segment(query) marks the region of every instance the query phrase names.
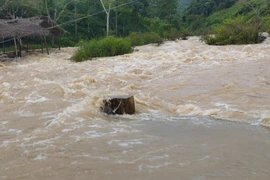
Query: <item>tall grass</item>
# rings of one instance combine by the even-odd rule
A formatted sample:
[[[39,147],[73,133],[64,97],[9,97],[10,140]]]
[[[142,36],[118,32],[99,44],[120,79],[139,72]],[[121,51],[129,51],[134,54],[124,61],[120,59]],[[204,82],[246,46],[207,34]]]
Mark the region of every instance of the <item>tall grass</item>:
[[[114,56],[129,53],[132,51],[131,44],[130,42],[123,38],[118,38],[110,36],[109,36],[102,39],[98,40],[95,39],[87,42],[81,42],[78,49],[75,53],[72,58],[74,61],[78,62],[94,58],[95,57],[99,57]]]

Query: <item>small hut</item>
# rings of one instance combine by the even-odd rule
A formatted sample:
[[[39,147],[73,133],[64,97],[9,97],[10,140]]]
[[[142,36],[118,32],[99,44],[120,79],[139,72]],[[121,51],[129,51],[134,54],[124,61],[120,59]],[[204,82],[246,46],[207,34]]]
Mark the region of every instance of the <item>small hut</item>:
[[[9,41],[13,40],[14,41],[15,51],[16,56],[21,56],[22,38],[23,38],[27,39],[28,37],[41,38],[44,42],[46,46],[47,52],[48,54],[49,52],[47,46],[46,38],[49,36],[61,36],[64,32],[64,30],[58,26],[51,19],[44,16],[38,16],[40,17],[27,18],[23,18],[11,20],[0,20],[0,38],[2,38],[3,42],[3,51],[5,54],[4,45],[5,41]],[[18,47],[19,45],[19,53],[18,50],[17,45]],[[60,45],[59,43],[59,47],[60,49]],[[28,46],[27,44],[27,48],[28,50]],[[43,52],[43,47],[42,50]]]

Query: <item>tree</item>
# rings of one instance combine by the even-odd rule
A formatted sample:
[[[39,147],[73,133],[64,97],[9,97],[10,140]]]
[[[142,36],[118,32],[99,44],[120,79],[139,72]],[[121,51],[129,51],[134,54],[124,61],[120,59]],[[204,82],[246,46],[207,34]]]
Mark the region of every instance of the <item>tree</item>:
[[[172,18],[177,12],[178,7],[178,3],[177,0],[169,0],[163,1],[165,0],[149,0],[147,1],[149,5],[148,8],[148,14],[150,18],[158,18],[162,20],[167,20],[165,21],[171,22]]]
[[[2,18],[15,19],[15,18],[30,17],[34,15],[39,13],[40,7],[40,1],[38,0],[1,0],[2,8],[0,15]]]
[[[111,0],[107,0],[107,3],[109,7],[108,6],[108,10],[105,6],[103,0],[100,0],[100,2],[102,5],[104,12],[105,10],[106,15],[107,19],[106,17],[106,23],[107,21],[106,25],[107,29],[106,27],[106,34],[108,37],[109,31],[109,25],[110,15],[111,9],[111,5],[113,1]]]
[[[52,20],[56,22],[58,21],[61,16],[65,11],[68,5],[72,3],[74,1],[70,0],[62,0],[64,1],[58,0],[43,0],[45,11],[48,17]]]

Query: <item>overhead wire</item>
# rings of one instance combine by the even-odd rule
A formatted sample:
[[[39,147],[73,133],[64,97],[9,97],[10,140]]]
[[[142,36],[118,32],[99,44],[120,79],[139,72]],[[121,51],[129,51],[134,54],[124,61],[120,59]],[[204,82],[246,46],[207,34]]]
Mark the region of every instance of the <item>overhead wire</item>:
[[[53,26],[55,27],[59,26],[73,22],[78,21],[84,19],[88,17],[94,16],[101,13],[105,12],[105,10],[101,10],[103,11],[100,11],[90,15],[88,15],[81,17],[68,21],[65,22],[59,25]],[[120,7],[125,6],[129,4],[131,4],[140,0],[135,0],[133,1],[121,4],[117,6],[115,6],[109,9],[113,10],[111,9],[116,9]],[[52,28],[54,27],[49,27]],[[106,10],[108,10],[107,8]]]

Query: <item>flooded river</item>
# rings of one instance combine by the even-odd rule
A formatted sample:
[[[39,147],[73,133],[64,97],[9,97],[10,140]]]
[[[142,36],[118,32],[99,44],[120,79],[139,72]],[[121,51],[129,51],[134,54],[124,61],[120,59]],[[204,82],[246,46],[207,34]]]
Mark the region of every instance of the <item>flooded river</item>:
[[[134,179],[187,179],[194,180],[253,179],[268,180],[270,176],[270,66],[270,44],[226,46],[209,46],[199,41],[199,37],[191,37],[186,41],[166,42],[160,46],[150,45],[136,47],[134,53],[121,56],[95,59],[79,63],[72,62],[70,58],[75,50],[74,48],[64,48],[60,50],[53,50],[49,55],[33,52],[14,62],[1,62],[0,68],[0,179],[25,179],[29,180],[48,179],[54,180],[115,179],[119,180]],[[136,115],[110,116],[100,113],[100,106],[105,95],[135,95]]]

